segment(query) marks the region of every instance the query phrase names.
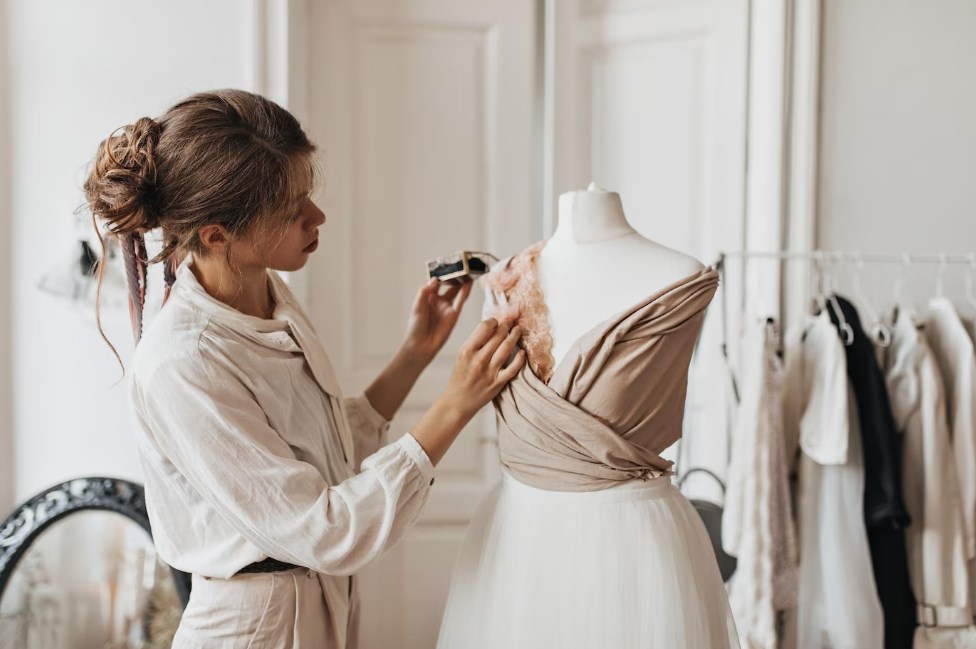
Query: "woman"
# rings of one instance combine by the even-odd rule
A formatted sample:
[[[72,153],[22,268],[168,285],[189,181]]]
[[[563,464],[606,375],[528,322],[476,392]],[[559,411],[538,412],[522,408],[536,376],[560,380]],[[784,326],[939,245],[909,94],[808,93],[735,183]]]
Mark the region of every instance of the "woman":
[[[409,433],[381,448],[387,427],[421,372],[444,345],[468,296],[471,283],[441,293],[435,280],[421,287],[414,302],[406,337],[397,355],[361,396],[344,399],[309,319],[277,272],[299,270],[318,246],[318,229],[327,218],[311,201],[314,148],[293,116],[271,101],[244,91],[226,90],[192,95],[155,120],[143,118],[102,142],[84,188],[94,218],[127,243],[149,229],[162,228],[164,248],[153,260],[171,263],[172,292],[139,342],[132,363],[131,396],[146,487],[146,501],[159,554],[168,564],[192,574],[192,592],[173,647],[356,647],[357,639],[356,583],[352,577],[401,539],[427,501],[435,466],[467,422],[516,374],[524,361],[520,352],[510,361],[520,330],[491,319],[482,322],[462,347],[446,390]],[[147,261],[137,245],[139,263],[129,272],[130,282],[143,283]],[[137,339],[141,332],[141,299],[134,317]]]

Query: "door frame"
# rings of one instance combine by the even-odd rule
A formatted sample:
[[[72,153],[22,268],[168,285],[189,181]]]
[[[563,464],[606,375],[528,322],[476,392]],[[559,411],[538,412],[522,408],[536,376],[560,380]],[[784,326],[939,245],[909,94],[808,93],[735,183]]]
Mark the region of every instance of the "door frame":
[[[784,250],[792,252],[809,252],[817,247],[816,235],[819,182],[819,146],[823,0],[751,0],[749,102],[746,229],[745,250]],[[806,312],[806,297],[811,275],[810,263],[782,263],[772,282],[758,283],[766,291],[743,292],[744,306],[779,314],[783,327],[788,327]],[[762,112],[771,119],[758,119]],[[749,278],[744,270],[742,280]]]
[[[287,109],[303,124],[307,124],[309,87],[308,15],[309,11],[308,0],[250,0],[253,55],[248,63],[254,91],[271,99]],[[307,307],[309,296],[307,267],[282,275],[301,304]]]
[[[784,249],[803,253],[815,249],[819,178],[820,79],[823,0],[750,0],[750,20],[746,132],[745,233],[742,247],[752,250]],[[307,118],[309,89],[308,0],[252,0],[255,53],[251,63],[255,89],[290,109],[302,122]],[[560,180],[566,172],[553,153],[559,126],[555,123],[552,106],[569,70],[555,70],[558,48],[566,47],[565,40],[555,36],[565,29],[567,12],[577,3],[553,0],[538,0],[542,33],[542,80],[540,221],[536,228],[544,238],[552,234],[556,221],[555,207]],[[758,307],[779,311],[787,323],[803,312],[810,275],[809,264],[786,264],[779,284],[765,284],[766,293],[742,298],[761,301]],[[303,305],[308,300],[307,271],[303,269],[288,275],[291,288]],[[0,395],[9,396],[9,387],[0,378]],[[0,159],[0,184],[4,181],[4,161]],[[4,127],[6,116],[0,113],[0,130]],[[0,85],[7,81],[0,68]],[[4,18],[0,13],[0,27],[5,27]],[[6,296],[0,292],[0,306]]]
[[[787,181],[789,190],[787,208],[784,214],[785,224],[785,240],[782,247],[792,252],[809,252],[816,249],[819,196],[819,149],[821,114],[821,83],[823,6],[822,0],[791,0],[793,9],[789,99],[791,107],[789,141],[790,151]],[[809,263],[796,263],[788,266],[783,283],[783,316],[787,324],[796,321],[807,310],[806,297],[810,284],[811,268]]]

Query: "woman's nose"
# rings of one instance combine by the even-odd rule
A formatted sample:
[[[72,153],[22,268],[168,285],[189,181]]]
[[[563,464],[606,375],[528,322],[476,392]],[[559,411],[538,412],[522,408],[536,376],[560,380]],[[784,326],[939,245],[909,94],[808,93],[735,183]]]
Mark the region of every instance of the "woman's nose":
[[[327,218],[324,212],[318,206],[313,204],[314,208],[314,216],[313,221],[316,226],[324,224],[326,222]]]

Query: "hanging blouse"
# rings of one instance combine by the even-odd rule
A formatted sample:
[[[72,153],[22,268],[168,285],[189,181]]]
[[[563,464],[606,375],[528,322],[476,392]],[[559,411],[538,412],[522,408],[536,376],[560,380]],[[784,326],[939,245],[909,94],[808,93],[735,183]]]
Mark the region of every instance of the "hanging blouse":
[[[945,635],[949,628],[930,633],[929,626],[948,627],[966,627],[971,624],[964,527],[958,480],[949,437],[943,382],[933,355],[908,309],[899,307],[890,326],[892,334],[890,345],[884,349],[884,366],[896,424],[904,437],[903,456],[905,501],[913,523],[907,530],[907,541],[913,590],[920,607],[921,626],[917,629],[915,647],[928,646],[932,633]]]
[[[788,619],[788,641],[783,646],[804,649],[842,648],[849,649],[882,649],[884,645],[884,618],[875,582],[863,511],[865,476],[856,406],[847,376],[847,361],[844,348],[825,310],[787,337],[783,411],[787,444],[796,439],[802,451],[799,466],[799,497],[798,502],[800,565],[798,602]]]
[[[857,311],[849,301],[839,296],[827,302],[831,320],[840,331],[841,319],[848,325],[853,336],[850,344],[845,345],[848,374],[856,401],[865,468],[864,518],[867,528],[875,579],[884,614],[885,649],[910,649],[917,624],[916,604],[910,581],[904,529],[910,521],[905,508],[902,492],[900,440],[896,431],[885,381],[877,362],[874,346],[861,327]],[[840,314],[834,308],[835,300],[840,309]]]
[[[782,395],[783,368],[779,352],[779,333],[773,321],[763,318],[749,322],[743,335],[739,380],[741,400],[735,413],[726,503],[722,519],[722,543],[727,553],[739,559],[729,587],[729,598],[740,639],[751,649],[778,649],[777,612],[795,607],[797,594],[797,565],[795,529],[790,501],[787,461],[784,449]]]
[[[941,373],[946,391],[946,400],[950,433],[957,472],[960,482],[964,522],[966,530],[966,552],[969,563],[970,601],[976,603],[976,354],[973,343],[951,302],[944,298],[935,298],[930,302],[928,315],[925,321],[924,334],[934,354]]]

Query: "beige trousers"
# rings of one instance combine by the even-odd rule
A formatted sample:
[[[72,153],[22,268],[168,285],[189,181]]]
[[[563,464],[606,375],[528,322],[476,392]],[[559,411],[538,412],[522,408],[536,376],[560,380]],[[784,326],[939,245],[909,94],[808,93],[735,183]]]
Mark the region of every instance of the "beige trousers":
[[[337,639],[331,637],[328,605],[316,573],[303,567],[283,572],[246,574],[227,579],[208,578],[193,574],[191,596],[172,645],[173,649],[332,649]],[[355,638],[348,638],[347,647],[355,645]]]

